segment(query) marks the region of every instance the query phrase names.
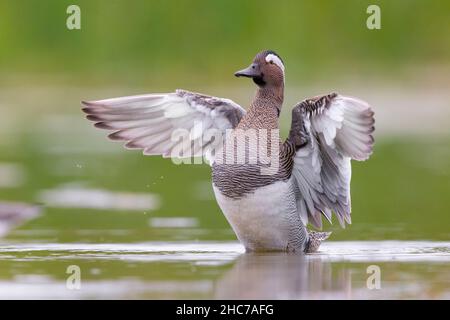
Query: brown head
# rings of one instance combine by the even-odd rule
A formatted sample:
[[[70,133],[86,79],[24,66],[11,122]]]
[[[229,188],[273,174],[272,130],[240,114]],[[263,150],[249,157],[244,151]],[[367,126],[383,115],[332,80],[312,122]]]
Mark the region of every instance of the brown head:
[[[235,76],[240,77],[247,77],[252,78],[255,83],[260,87],[280,87],[284,86],[284,65],[279,55],[273,51],[269,50],[265,50],[257,54],[254,59],[251,65],[247,68],[239,71],[235,73]]]

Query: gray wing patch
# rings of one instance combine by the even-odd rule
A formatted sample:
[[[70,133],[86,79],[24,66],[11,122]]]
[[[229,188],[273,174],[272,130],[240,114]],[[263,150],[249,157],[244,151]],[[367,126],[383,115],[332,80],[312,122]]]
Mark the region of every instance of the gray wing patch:
[[[177,95],[186,99],[188,103],[193,104],[202,105],[211,109],[213,109],[222,114],[231,124],[233,129],[237,126],[246,112],[242,107],[230,99],[220,98],[192,92],[181,89],[177,89],[176,92]]]

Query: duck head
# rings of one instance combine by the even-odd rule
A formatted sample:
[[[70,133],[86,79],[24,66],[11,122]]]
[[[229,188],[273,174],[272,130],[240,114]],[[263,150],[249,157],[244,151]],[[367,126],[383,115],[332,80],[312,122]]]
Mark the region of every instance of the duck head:
[[[251,65],[248,67],[235,73],[235,77],[247,77],[252,78],[255,83],[260,87],[278,87],[284,85],[284,65],[281,58],[278,54],[271,50],[266,50],[257,54],[254,59]]]

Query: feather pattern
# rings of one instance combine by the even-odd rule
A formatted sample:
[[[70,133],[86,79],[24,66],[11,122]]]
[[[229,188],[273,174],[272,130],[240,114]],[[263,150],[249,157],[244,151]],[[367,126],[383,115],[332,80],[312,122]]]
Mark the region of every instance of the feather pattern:
[[[218,130],[220,134],[224,134],[227,129],[235,128],[245,113],[244,109],[229,99],[224,99],[178,89],[175,93],[159,94],[152,94],[115,98],[96,101],[82,102],[84,112],[88,114],[87,119],[95,122],[95,126],[99,128],[113,131],[108,137],[113,140],[126,141],[125,147],[132,149],[142,149],[145,155],[160,155],[171,158],[173,150],[183,150],[182,157],[202,156],[205,152],[205,146],[214,147],[210,145],[221,141],[210,142],[202,140],[204,133],[208,130]],[[174,140],[175,130],[183,129],[189,133],[187,137],[191,143],[183,146],[183,142]]]
[[[334,212],[341,226],[345,228],[345,223],[351,224],[351,199],[350,195],[351,159],[360,161],[368,159],[373,149],[374,114],[369,105],[364,101],[354,98],[333,94],[317,97],[303,101],[295,106],[293,112],[293,126],[296,130],[291,129],[290,140],[298,142],[297,136],[307,136],[307,143],[296,151],[293,160],[292,174],[297,188],[296,193],[298,212],[304,224],[310,222],[317,228],[322,229],[322,215],[331,222],[331,212]],[[303,133],[299,132],[299,123],[303,123]]]

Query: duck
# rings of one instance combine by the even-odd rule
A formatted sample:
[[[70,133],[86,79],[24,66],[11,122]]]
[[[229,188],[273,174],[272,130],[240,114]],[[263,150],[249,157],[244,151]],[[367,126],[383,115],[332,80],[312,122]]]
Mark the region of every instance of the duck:
[[[82,109],[97,128],[108,130],[110,139],[125,142],[125,148],[142,150],[144,155],[157,155],[171,159],[175,164],[200,163],[194,159],[202,158],[210,165],[212,172],[212,185],[217,203],[237,237],[248,252],[273,251],[292,252],[304,254],[318,251],[320,244],[330,236],[331,232],[322,232],[322,217],[332,224],[332,213],[344,229],[351,221],[351,160],[360,161],[367,160],[373,152],[374,138],[374,112],[368,103],[358,98],[341,95],[334,92],[302,100],[292,108],[291,127],[286,139],[282,139],[279,132],[279,119],[284,99],[285,77],[285,66],[281,57],[273,50],[263,50],[256,55],[248,67],[236,72],[234,76],[252,79],[256,87],[256,93],[247,110],[231,100],[179,89],[170,93],[138,95],[91,101],[82,101]]]

